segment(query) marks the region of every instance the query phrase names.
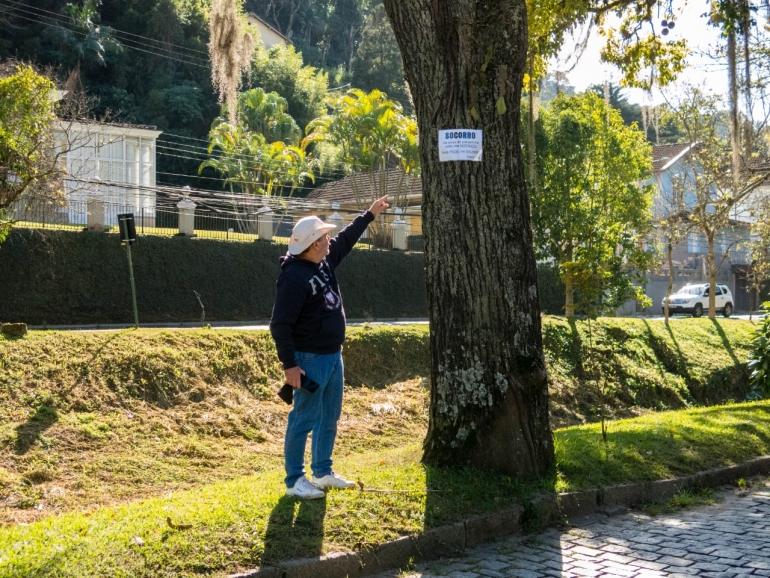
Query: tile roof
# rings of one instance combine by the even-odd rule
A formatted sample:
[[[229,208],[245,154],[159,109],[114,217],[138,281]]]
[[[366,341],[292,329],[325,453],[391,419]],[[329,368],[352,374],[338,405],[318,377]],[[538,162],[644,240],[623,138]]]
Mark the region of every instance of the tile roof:
[[[671,160],[677,157],[686,151],[691,147],[692,143],[678,143],[680,144],[660,145],[653,146],[652,154],[653,166],[653,171],[658,172],[664,168]]]
[[[358,173],[354,176],[348,176],[340,180],[325,184],[309,193],[308,199],[320,201],[346,203],[355,202],[356,200],[352,179],[355,178],[355,183],[364,199],[372,199],[374,194],[372,182],[368,173]],[[387,194],[395,197],[399,179],[403,172],[399,169],[390,169],[384,172],[387,183]],[[422,195],[421,178],[408,176],[405,181],[409,181],[408,195]],[[375,179],[379,179],[382,172],[375,173]]]

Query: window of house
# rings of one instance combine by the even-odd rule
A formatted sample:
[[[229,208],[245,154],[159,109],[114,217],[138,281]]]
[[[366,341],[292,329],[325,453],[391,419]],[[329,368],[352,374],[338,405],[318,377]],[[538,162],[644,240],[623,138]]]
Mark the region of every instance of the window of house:
[[[688,253],[697,253],[699,244],[698,233],[691,233],[688,237]]]

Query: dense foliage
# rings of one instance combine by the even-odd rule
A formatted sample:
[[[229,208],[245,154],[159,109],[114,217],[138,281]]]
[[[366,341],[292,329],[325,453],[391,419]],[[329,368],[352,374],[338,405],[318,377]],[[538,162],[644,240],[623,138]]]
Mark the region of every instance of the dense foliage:
[[[116,122],[153,125],[164,131],[158,142],[158,183],[220,189],[222,176],[210,168],[197,175],[197,169],[207,157],[205,142],[212,123],[221,112],[211,80],[211,65],[208,53],[210,0],[84,0],[65,5],[57,0],[12,0],[0,14],[0,61],[12,57],[54,68],[57,82],[70,90],[83,91],[88,98],[92,115]],[[287,111],[301,129],[326,112],[324,101],[331,82],[334,86],[356,84],[352,69],[372,5],[356,0],[288,3],[280,2],[245,2],[244,11],[256,13],[293,40],[293,46],[266,49],[258,42],[244,89],[260,87],[266,92],[276,92],[287,101]],[[358,68],[364,88],[393,91],[396,99],[406,102],[399,52],[390,33],[387,60],[377,64],[382,83],[364,66]],[[370,19],[374,37],[379,38],[387,20]],[[371,54],[384,47],[380,40],[368,49]],[[288,4],[298,4],[301,8],[291,16]]]
[[[652,256],[642,248],[642,243],[651,226],[652,187],[638,185],[649,177],[651,169],[650,149],[638,128],[624,126],[619,112],[609,107],[593,91],[572,97],[558,96],[543,113],[539,121],[540,131],[538,188],[532,192],[532,220],[538,258],[552,260],[558,265],[566,287],[566,315],[574,314],[574,290],[578,290],[584,311],[619,307],[625,300],[643,296],[635,278],[647,270]]]
[[[18,66],[14,72],[5,78],[0,78],[0,243],[4,240],[11,225],[5,217],[12,205],[24,194],[31,191],[44,192],[60,175],[56,159],[53,154],[52,121],[54,117],[54,103],[52,99],[53,82],[36,73],[30,66]]]
[[[761,399],[770,397],[770,302],[764,302],[762,308],[767,314],[756,332],[756,337],[751,345],[751,351],[748,357],[748,366],[750,373],[749,381],[751,388],[751,393],[752,397]]]
[[[127,261],[116,235],[15,229],[0,249],[0,295],[0,321],[22,321],[32,324],[54,324],[128,322],[132,316]],[[246,244],[212,240],[142,236],[132,252],[137,288],[140,322],[163,321],[263,320],[270,317],[275,293],[275,282],[279,273],[278,258],[286,250],[283,246],[260,242]],[[423,255],[383,251],[355,250],[338,271],[347,315],[352,318],[411,318],[427,316]],[[543,264],[540,276],[540,292],[543,311],[560,314],[564,291],[558,288],[558,280],[550,267]]]

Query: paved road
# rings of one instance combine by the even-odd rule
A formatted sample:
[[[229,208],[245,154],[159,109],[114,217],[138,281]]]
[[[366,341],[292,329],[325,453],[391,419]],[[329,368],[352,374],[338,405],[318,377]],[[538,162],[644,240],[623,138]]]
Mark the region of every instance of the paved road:
[[[715,505],[698,507],[675,514],[652,517],[636,512],[610,517],[595,515],[577,521],[570,531],[549,530],[537,535],[517,537],[469,550],[463,558],[441,560],[419,565],[415,572],[390,572],[381,574],[376,578],[430,578],[444,576],[455,578],[537,578],[541,577],[634,578],[650,577],[691,578],[695,576],[709,578],[727,578],[747,576],[770,576],[770,479],[754,482],[750,490],[731,490],[720,492],[721,501]]]
[[[28,329],[37,330],[45,330],[102,331],[113,331],[131,328],[134,324],[89,324],[87,325],[53,325],[45,326],[31,325]],[[427,319],[395,320],[365,321],[358,319],[348,320],[347,326],[360,326],[364,325],[379,326],[420,325],[428,325]],[[211,322],[210,325],[215,328],[226,329],[253,330],[269,330],[268,321],[261,322]],[[192,329],[199,328],[206,323],[196,322],[180,322],[176,323],[140,323],[140,327],[147,328]],[[638,317],[650,321],[662,321],[665,317],[659,316]],[[729,319],[736,319],[749,320],[749,314],[732,315]],[[692,318],[690,316],[671,316],[673,321]],[[764,317],[764,313],[754,313],[753,320],[760,320]],[[725,320],[722,316],[718,315],[719,320]]]

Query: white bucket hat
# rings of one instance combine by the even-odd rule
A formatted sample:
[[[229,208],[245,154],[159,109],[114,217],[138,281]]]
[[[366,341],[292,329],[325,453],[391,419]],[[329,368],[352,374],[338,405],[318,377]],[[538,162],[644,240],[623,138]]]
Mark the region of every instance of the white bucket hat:
[[[304,251],[315,241],[320,238],[325,234],[335,229],[336,225],[325,223],[319,218],[315,216],[301,218],[295,225],[293,229],[288,248],[290,254],[295,255],[299,255]]]

